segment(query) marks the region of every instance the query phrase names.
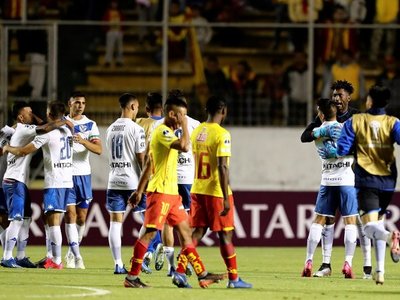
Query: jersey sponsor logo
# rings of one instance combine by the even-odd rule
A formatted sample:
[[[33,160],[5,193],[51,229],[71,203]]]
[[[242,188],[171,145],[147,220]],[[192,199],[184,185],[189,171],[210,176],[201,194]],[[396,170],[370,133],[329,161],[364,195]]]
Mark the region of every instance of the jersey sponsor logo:
[[[170,131],[168,130],[163,130],[162,133],[164,136],[170,136]]]
[[[111,131],[124,131],[124,129],[126,125],[114,125]]]
[[[324,163],[323,165],[323,169],[328,169],[326,170],[332,169],[343,168],[347,168],[351,167],[351,163],[349,162],[340,162],[336,163]]]
[[[93,126],[93,122],[90,122],[88,123],[76,125],[74,127],[74,131],[77,133],[82,133],[88,131],[90,131],[91,130]]]
[[[72,167],[72,163],[68,162],[64,163],[60,162],[56,163],[53,163],[53,168],[70,168]]]
[[[9,166],[15,164],[16,160],[15,156],[13,159],[7,161],[7,165]]]
[[[187,158],[183,157],[178,157],[178,164],[182,165],[185,164],[191,164],[191,160],[188,156]]]
[[[118,186],[124,185],[128,185],[128,183],[124,181],[111,181],[110,183],[113,185],[120,185]]]
[[[224,142],[225,145],[228,145],[232,142],[228,139],[225,139]]]
[[[113,168],[131,168],[132,166],[133,165],[129,162],[112,162],[111,164],[110,162],[110,167]]]

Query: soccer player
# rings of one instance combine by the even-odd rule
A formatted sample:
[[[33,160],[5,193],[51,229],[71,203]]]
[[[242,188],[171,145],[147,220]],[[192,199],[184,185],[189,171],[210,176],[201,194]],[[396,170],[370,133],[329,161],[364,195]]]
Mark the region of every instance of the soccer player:
[[[151,240],[158,230],[162,230],[165,222],[176,228],[182,237],[181,243],[182,247],[181,253],[194,265],[200,286],[204,288],[223,279],[223,275],[208,273],[205,268],[192,242],[191,231],[188,222],[188,216],[184,209],[178,193],[177,174],[177,167],[178,151],[188,152],[190,143],[185,113],[188,105],[181,98],[171,95],[167,98],[164,108],[165,122],[153,130],[149,148],[149,156],[139,181],[138,188],[131,196],[129,200],[133,207],[139,203],[147,185],[147,206],[144,223],[145,231],[141,233],[135,244],[131,261],[131,268],[125,279],[124,286],[131,288],[145,288],[149,286],[140,280],[139,276],[144,255]],[[190,287],[185,274],[175,273],[172,277],[173,283],[179,287],[186,288]],[[182,138],[176,137],[173,130],[182,127]]]
[[[302,274],[303,277],[312,277],[312,263],[315,250],[321,239],[323,228],[327,220],[335,218],[336,211],[338,208],[343,218],[345,225],[344,243],[345,247],[345,262],[342,269],[345,278],[355,278],[352,269],[352,263],[357,241],[357,233],[356,222],[358,214],[358,208],[354,183],[354,173],[352,170],[353,156],[349,155],[336,159],[322,159],[322,171],[321,184],[317,199],[315,210],[315,217],[310,229],[307,241],[307,252],[305,264]],[[324,152],[326,147],[336,143],[337,138],[326,137],[331,131],[340,131],[342,127],[341,123],[337,122],[336,117],[337,107],[334,101],[329,99],[319,99],[317,103],[318,107],[318,116],[323,122],[321,126],[318,130],[321,132],[329,132],[322,137],[316,139],[315,144],[319,152]]]
[[[65,118],[74,124],[73,149],[73,181],[74,185],[69,194],[67,205],[67,210],[65,216],[65,230],[68,241],[69,248],[65,258],[67,268],[85,269],[82,257],[80,253],[79,246],[82,240],[85,229],[85,223],[89,205],[92,199],[91,170],[89,159],[89,153],[93,153],[100,155],[102,151],[102,147],[99,130],[96,123],[88,118],[83,114],[86,106],[86,99],[84,94],[80,92],[74,92],[71,96],[68,102],[69,108],[69,115]]]
[[[145,147],[145,136],[144,129],[133,121],[138,113],[139,107],[139,103],[136,96],[130,93],[126,93],[120,96],[119,100],[121,111],[121,116],[107,128],[106,143],[110,169],[109,173],[106,200],[106,207],[110,214],[110,225],[108,239],[115,266],[114,274],[126,274],[127,272],[121,258],[121,232],[124,214],[127,208],[128,198],[137,187],[140,174],[144,163]]]
[[[44,171],[45,176],[44,181],[44,211],[49,229],[52,248],[52,259],[48,259],[44,265],[45,268],[63,269],[61,257],[62,238],[60,225],[61,223],[61,216],[66,210],[66,202],[68,197],[69,189],[73,187],[72,178],[72,135],[70,130],[65,125],[45,134],[36,136],[33,141],[22,147],[14,147],[7,145],[3,149],[16,156],[25,156],[30,154],[42,147],[43,151]],[[54,101],[49,103],[47,111],[47,117],[49,121],[60,122],[64,116],[66,109],[65,105],[60,102]]]
[[[229,280],[227,288],[252,288],[252,284],[243,281],[238,275],[236,255],[235,249],[232,240],[234,229],[234,201],[232,192],[229,186],[229,159],[231,155],[231,137],[229,132],[220,125],[227,115],[227,106],[225,100],[219,97],[211,96],[206,103],[206,110],[208,114],[207,121],[199,125],[193,132],[191,136],[191,140],[195,162],[195,173],[194,182],[191,190],[192,196],[192,200],[190,212],[190,225],[194,230],[192,236],[194,244],[198,244],[208,229],[218,233],[220,244],[220,252],[227,268]]]
[[[359,113],[359,111],[349,105],[354,88],[351,83],[345,80],[338,80],[333,83],[331,87],[332,93],[332,98],[335,102],[337,107],[337,121],[343,123],[353,115]],[[331,257],[334,235],[334,218],[328,218],[323,228],[322,241],[322,253],[323,261],[318,271],[314,273],[315,277],[331,276]],[[372,269],[371,264],[371,242],[364,232],[360,218],[357,216],[357,224],[358,236],[363,254],[363,267],[364,279],[371,279],[372,277],[371,273]],[[314,121],[309,124],[301,135],[301,141],[304,143],[313,141],[318,137],[323,137],[324,131],[319,129],[322,123],[319,117],[317,116]],[[340,134],[340,130],[333,130],[330,134],[334,138],[338,138]]]
[[[386,87],[375,85],[369,91],[366,103],[367,113],[357,114],[345,123],[340,137],[337,143],[337,156],[343,156],[355,152],[355,164],[354,168],[355,178],[355,186],[358,190],[357,194],[362,223],[367,236],[373,240],[376,254],[376,271],[374,275],[376,284],[384,284],[386,242],[391,245],[391,254],[393,261],[398,262],[400,258],[399,242],[400,238],[400,232],[396,231],[391,233],[384,228],[384,217],[386,210],[392,199],[397,179],[397,171],[394,154],[394,143],[400,144],[400,121],[395,117],[386,115],[385,108],[390,98],[390,90]]]
[[[194,161],[191,144],[190,143],[188,152],[179,152],[177,164],[178,188],[179,195],[181,196],[183,206],[187,212],[190,210],[191,200],[190,190],[194,180]],[[168,271],[167,276],[172,276],[176,269],[175,262],[174,247],[174,237],[173,228],[166,223],[162,232],[164,247],[163,249],[168,263]],[[187,115],[187,108],[185,111],[187,121],[189,136],[191,135],[194,129],[200,125],[199,121],[194,119]],[[187,103],[186,98],[181,90],[176,89],[169,91],[169,96],[178,98]],[[180,138],[182,134],[182,128],[178,128],[173,131],[177,137]],[[165,120],[160,120],[154,125],[158,126]],[[187,274],[191,276],[191,270],[187,268]],[[156,258],[161,257],[158,254]]]
[[[7,168],[7,155],[3,153],[3,147],[8,144],[10,140],[12,135],[16,130],[12,127],[5,125],[0,131],[0,179],[2,183],[3,178]],[[6,229],[9,225],[8,216],[8,212],[7,205],[2,185],[0,187],[0,241],[2,246],[3,252],[4,250],[6,233]]]
[[[146,102],[146,107],[145,107],[148,118],[140,118],[136,119],[136,123],[143,127],[145,131],[146,139],[146,148],[147,150],[152,130],[154,129],[154,124],[158,121],[162,119],[162,106],[163,108],[162,98],[161,94],[155,92],[147,93]],[[142,267],[142,271],[148,274],[152,273],[150,265],[154,254],[155,270],[161,270],[163,266],[164,262],[163,244],[161,238],[161,232],[158,230],[156,235],[149,245],[146,253],[144,257]],[[136,207],[134,211],[138,212],[139,210],[143,215],[145,208],[145,197],[144,197],[140,204]],[[145,162],[147,158],[147,154],[145,160]]]

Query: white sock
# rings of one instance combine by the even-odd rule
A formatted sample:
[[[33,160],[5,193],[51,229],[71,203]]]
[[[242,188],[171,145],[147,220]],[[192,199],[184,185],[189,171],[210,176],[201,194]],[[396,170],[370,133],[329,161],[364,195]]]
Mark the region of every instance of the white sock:
[[[357,229],[356,225],[348,224],[349,225],[345,225],[344,242],[345,248],[345,261],[347,261],[351,267],[352,265],[352,261],[356,247],[357,243]]]
[[[53,226],[49,227],[49,235],[51,243],[53,260],[56,264],[60,264],[62,260],[61,259],[62,236],[61,232],[61,228],[58,224],[57,226]]]
[[[78,240],[79,244],[80,244],[83,238],[85,232],[85,228],[86,228],[85,224],[81,225],[77,225],[79,224],[75,225],[77,226],[78,236]]]
[[[71,223],[71,224],[66,223],[65,226],[66,234],[69,248],[73,254],[76,258],[80,258],[81,257],[79,248],[78,237],[78,232],[77,227],[75,223]]]
[[[370,266],[372,265],[371,256],[371,240],[367,237],[362,224],[359,222],[355,225],[357,226],[358,236],[360,241],[360,245],[363,255],[363,266]]]
[[[313,260],[313,256],[315,252],[315,250],[319,243],[321,239],[323,227],[322,225],[316,223],[312,223],[309,233],[307,241],[307,251],[306,262],[309,260]]]
[[[330,224],[332,225],[325,225],[323,230],[322,233],[322,249],[323,263],[328,264],[330,264],[331,260],[332,251],[334,235],[334,224]]]
[[[6,240],[4,253],[3,257],[6,261],[7,260],[13,257],[12,253],[15,246],[17,242],[19,232],[22,226],[23,222],[23,220],[12,220],[9,225],[6,231]]]
[[[0,224],[0,240],[2,247],[4,253],[5,246],[6,230],[7,229],[4,229]]]
[[[51,258],[53,257],[50,236],[49,226],[46,223],[45,228],[46,244],[46,257]]]
[[[174,248],[175,247],[169,247],[165,246],[163,247],[165,255],[168,265],[168,271],[172,266],[175,270],[176,269],[175,265]]]
[[[28,241],[29,237],[29,233],[30,225],[32,220],[31,218],[27,218],[23,220],[23,223],[19,232],[17,246],[17,256],[16,254],[17,259],[22,259],[26,256],[25,251]]]
[[[384,265],[385,263],[386,242],[387,241],[379,240],[375,240],[374,243],[375,252],[376,260],[376,271],[384,273],[385,271]]]
[[[365,232],[368,237],[373,241],[378,240],[388,241],[390,238],[390,232],[385,229],[383,223],[378,221],[372,221],[367,223],[364,227]]]
[[[110,222],[110,226],[108,238],[109,242],[109,246],[111,250],[115,265],[119,265],[122,268],[123,264],[121,257],[121,243],[122,245],[121,239],[121,235],[122,223],[118,222]]]

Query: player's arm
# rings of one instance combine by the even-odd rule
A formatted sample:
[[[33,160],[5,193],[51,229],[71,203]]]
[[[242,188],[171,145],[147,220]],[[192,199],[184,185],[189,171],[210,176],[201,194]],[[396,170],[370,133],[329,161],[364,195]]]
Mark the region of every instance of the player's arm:
[[[87,140],[83,138],[78,134],[75,134],[73,137],[73,141],[82,145],[88,150],[91,152],[96,154],[99,155],[102,153],[102,147],[101,140],[99,139]]]
[[[145,159],[147,158],[146,151],[145,152],[137,153],[135,155],[140,168],[140,170],[143,170],[144,169],[146,160]]]
[[[392,133],[392,135],[395,141],[399,146],[400,144],[400,121],[398,120],[396,120],[396,121],[393,128]]]
[[[40,125],[44,124],[44,121],[39,117],[35,114],[33,113],[32,115],[34,123],[35,124]]]
[[[219,182],[222,189],[222,191],[224,202],[224,210],[219,214],[222,216],[226,216],[230,210],[228,186],[229,186],[229,172],[228,161],[228,157],[218,157],[218,164]]]
[[[356,136],[355,135],[352,124],[352,119],[350,119],[345,122],[343,127],[341,133],[340,137],[337,142],[337,155],[339,156],[343,156],[351,154],[353,151]]]
[[[128,200],[128,204],[129,202],[133,208],[139,203],[141,199],[150,178],[151,172],[151,161],[149,157],[146,162],[145,166],[139,179],[137,190],[131,194]]]
[[[301,136],[301,141],[302,143],[306,143],[311,142],[315,140],[315,138],[313,134],[313,130],[318,127],[320,127],[322,123],[319,117],[316,117],[314,121],[309,124],[304,131]]]
[[[60,120],[53,121],[36,127],[36,133],[39,134],[44,134],[49,132],[53,130],[61,127],[65,125],[67,125],[71,131],[72,133],[73,131],[73,123],[68,120],[64,119],[60,119]]]
[[[11,153],[16,156],[24,156],[36,151],[37,149],[32,142],[22,147],[13,147],[9,145],[5,145],[3,149],[4,152],[8,152]]]
[[[179,151],[186,152],[190,151],[190,137],[187,125],[187,117],[182,115],[179,113],[177,114],[178,118],[178,123],[180,126],[182,130],[182,137],[172,142],[170,147]]]

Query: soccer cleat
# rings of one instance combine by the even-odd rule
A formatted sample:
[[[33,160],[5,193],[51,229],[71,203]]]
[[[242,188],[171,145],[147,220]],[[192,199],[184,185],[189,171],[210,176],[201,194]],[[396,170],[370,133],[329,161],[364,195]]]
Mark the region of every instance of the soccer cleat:
[[[167,274],[168,277],[172,277],[175,272],[175,268],[172,266],[171,266],[168,271]]]
[[[155,268],[158,272],[159,271],[163,268],[165,257],[164,251],[163,248],[163,244],[161,243],[159,243],[156,248],[155,253],[154,251]]]
[[[84,264],[83,259],[82,257],[79,257],[75,258],[75,269],[85,269],[85,265]]]
[[[44,266],[48,258],[49,257],[45,257],[43,258],[37,262],[36,263],[36,267],[39,268],[44,268]]]
[[[400,259],[400,247],[399,243],[400,239],[400,232],[398,231],[393,231],[391,235],[390,248],[391,248],[390,251],[391,257],[393,262],[398,263]]]
[[[151,274],[152,272],[152,271],[150,267],[151,260],[150,256],[145,256],[143,260],[141,268],[142,272],[146,273],[147,274]],[[146,254],[149,253],[148,251]]]
[[[172,276],[172,283],[178,287],[179,288],[192,288],[190,284],[188,283],[186,275],[181,273],[175,272],[174,272]]]
[[[248,283],[244,281],[239,277],[236,281],[233,280],[229,280],[228,284],[227,282],[227,288],[251,288],[253,287],[252,284]],[[311,272],[310,274],[309,278],[311,276]]]
[[[342,269],[342,273],[346,279],[354,279],[355,277],[355,276],[350,265],[346,260],[345,262]]]
[[[372,267],[370,266],[364,266],[363,269],[363,279],[368,279],[366,280],[372,279]]]
[[[6,260],[4,259],[1,260],[1,266],[8,268],[20,268],[22,267],[17,264],[15,259],[11,257],[11,258]]]
[[[65,264],[66,268],[73,269],[76,267],[75,264],[75,257],[73,253],[72,252],[68,252],[65,257]]]
[[[218,283],[222,280],[224,279],[225,275],[221,274],[207,273],[205,276],[201,277],[198,278],[199,286],[202,288],[208,288],[211,284]]]
[[[25,257],[21,259],[15,259],[17,265],[21,266],[19,267],[28,268],[36,268],[36,264],[32,263],[29,259],[28,257]]]
[[[306,263],[302,272],[302,277],[311,277],[312,273],[312,260],[308,259]]]
[[[116,265],[115,266],[114,274],[127,274],[128,272],[125,267],[124,264],[121,268],[118,264]]]
[[[62,263],[58,264],[53,261],[52,259],[48,258],[45,263],[44,266],[45,269],[56,269],[60,270],[63,269],[63,265]]]
[[[377,285],[379,285],[377,284],[383,285],[384,281],[384,276],[383,272],[377,271],[373,273],[373,281],[374,279]]]
[[[145,284],[141,281],[139,277],[138,277],[135,279],[128,279],[126,276],[124,282],[124,287],[129,288],[148,288],[149,286]]]
[[[323,277],[330,276],[332,271],[331,269],[331,265],[329,264],[323,263],[318,270],[318,271],[313,274],[313,277]]]

